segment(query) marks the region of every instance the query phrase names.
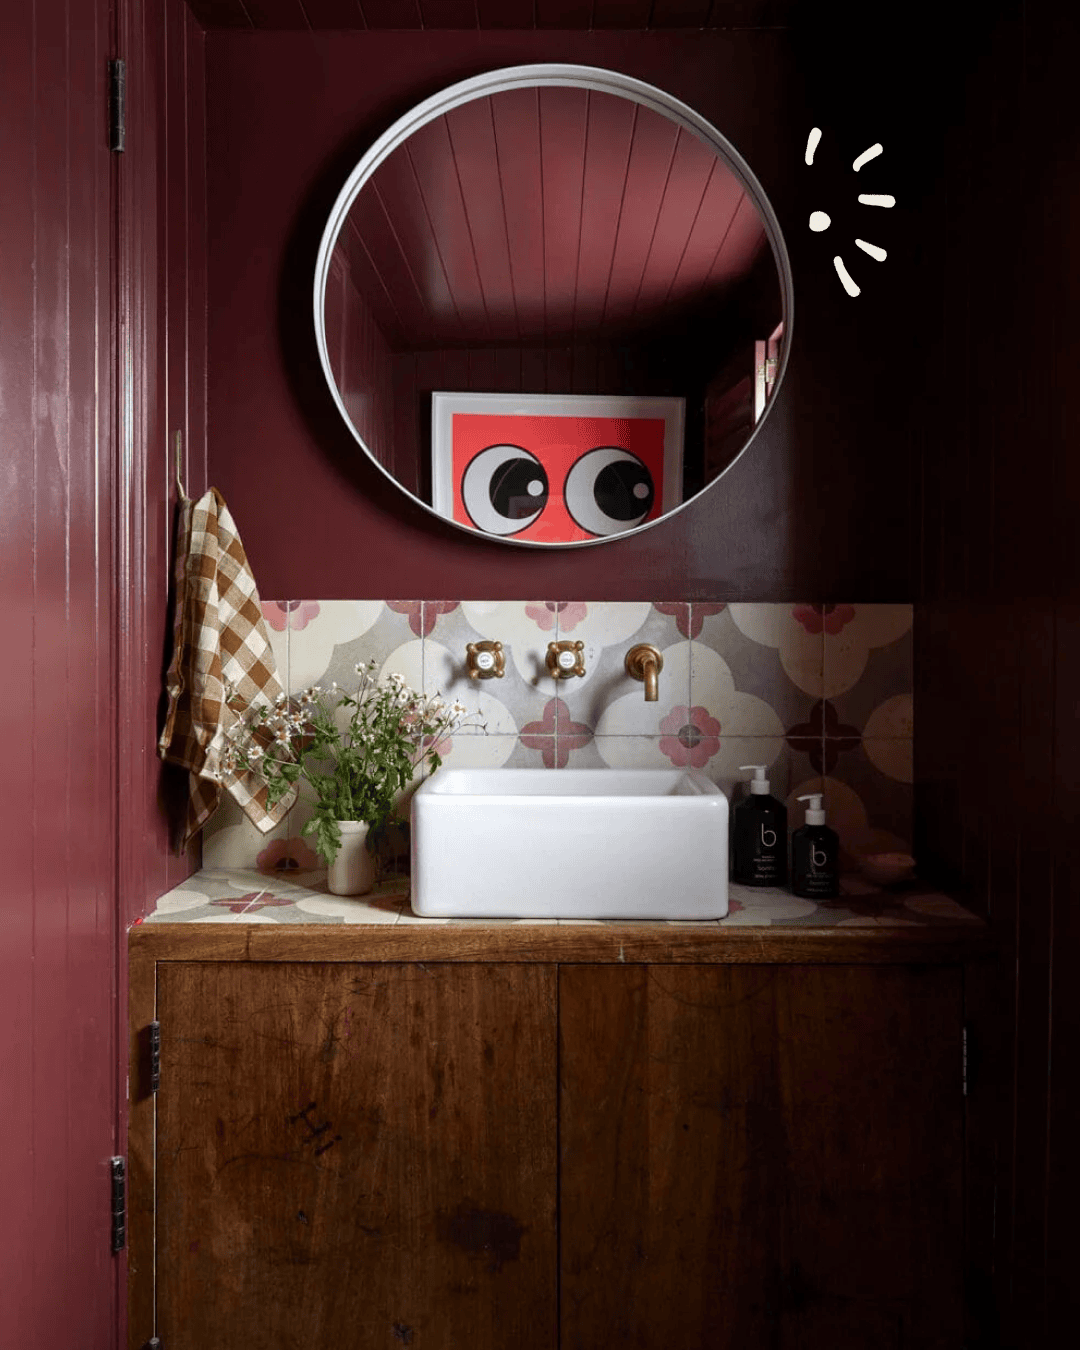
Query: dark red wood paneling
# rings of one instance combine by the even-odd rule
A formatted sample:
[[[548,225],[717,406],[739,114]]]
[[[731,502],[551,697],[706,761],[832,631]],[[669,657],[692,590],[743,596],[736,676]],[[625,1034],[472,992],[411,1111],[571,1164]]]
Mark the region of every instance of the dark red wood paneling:
[[[654,0],[650,18],[650,27],[657,28],[704,27],[711,18],[715,0]],[[719,7],[723,9],[723,0]]]
[[[488,29],[504,30],[527,29],[532,28],[534,23],[534,0],[475,0],[481,28]]]
[[[312,30],[336,30],[363,29],[365,25],[362,17],[359,0],[303,0],[303,11]]]
[[[494,29],[632,30],[722,27],[782,26],[798,18],[798,0],[186,0],[190,9],[204,29],[225,31],[231,28],[309,30],[389,29],[422,27],[427,30]]]
[[[534,25],[540,29],[584,29],[590,26],[592,0],[535,0],[534,11]]]
[[[244,0],[244,7],[251,20],[253,27],[260,30],[269,30],[278,29],[287,30],[306,29],[309,25],[304,0]]]
[[[478,17],[476,0],[419,0],[424,29],[474,29],[478,27]]]
[[[1069,89],[1069,56],[1079,37],[1075,17],[1035,17],[1035,6],[1019,6],[972,31],[965,56],[966,117],[947,116],[940,270],[942,310],[927,332],[937,381],[927,405],[921,481],[917,682],[916,787],[917,849],[948,870],[992,922],[1001,950],[994,990],[974,1027],[982,1078],[970,1104],[972,1130],[995,1171],[978,1185],[991,1193],[993,1229],[976,1270],[970,1341],[1033,1350],[1059,1341],[1078,1310],[1070,1253],[1080,1182],[1070,1143],[1078,1116],[1073,1073],[1080,1033],[1072,965],[1080,884],[1075,865],[1077,699],[1075,522],[1080,415],[1072,376],[1077,352],[1071,317],[1080,298],[1080,195],[1073,170],[1080,141],[1080,118]]]
[[[423,26],[419,0],[360,0],[361,12],[368,29],[390,29],[395,30],[418,29]]]
[[[645,29],[648,24],[654,0],[594,0],[591,19],[591,27],[598,29]]]
[[[0,1041],[5,1139],[0,1165],[4,1218],[0,1228],[0,1345],[18,1347],[71,1343],[111,1346],[117,1317],[117,1267],[109,1252],[108,1160],[115,1150],[117,1091],[114,716],[112,527],[113,471],[109,269],[110,161],[103,130],[110,15],[106,3],[42,0],[34,6],[5,6],[0,13],[0,74],[5,92],[0,161],[6,196],[0,269],[0,402],[3,408],[3,491],[0,495],[0,590],[5,618],[5,679],[0,721],[7,762],[1,794],[11,856],[0,889]]]
[[[251,29],[253,25],[243,0],[186,0],[187,5],[200,25],[207,29],[224,30],[232,28]]]

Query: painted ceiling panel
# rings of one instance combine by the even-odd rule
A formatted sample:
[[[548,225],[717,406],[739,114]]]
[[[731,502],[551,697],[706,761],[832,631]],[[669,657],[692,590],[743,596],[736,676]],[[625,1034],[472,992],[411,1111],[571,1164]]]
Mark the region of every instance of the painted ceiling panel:
[[[575,326],[586,332],[600,328],[606,304],[614,249],[624,206],[623,194],[632,141],[639,108],[631,101],[593,92],[590,97],[588,134],[583,179],[581,238],[576,289]]]
[[[368,29],[419,29],[423,27],[419,0],[360,0],[360,9]]]
[[[277,29],[326,31],[376,29],[457,30],[475,28],[494,30],[569,29],[647,30],[769,26],[782,26],[793,21],[800,0],[186,0],[189,9],[203,28],[211,31],[235,29]]]
[[[715,6],[713,0],[655,0],[650,17],[650,26],[654,28],[685,28],[704,27],[708,24]]]
[[[690,229],[685,250],[672,279],[671,300],[692,304],[701,300],[714,265],[727,267],[738,276],[747,265],[745,259],[734,253],[725,256],[724,251],[731,225],[744,198],[742,187],[732,174],[724,172],[717,165],[717,171],[711,174],[702,199],[701,206]],[[764,238],[763,226],[755,211],[754,218],[758,233]]]
[[[743,195],[739,203],[730,227],[724,239],[722,250],[718,253],[706,280],[706,287],[723,291],[731,284],[734,277],[748,273],[757,257],[768,244],[756,209],[748,197]]]
[[[419,0],[424,29],[476,29],[478,25],[477,10],[475,0]]]
[[[654,0],[594,0],[591,24],[593,28],[630,29],[647,29]]]
[[[460,188],[492,339],[499,341],[514,341],[520,334],[503,192],[490,99],[474,100],[448,114],[446,120]]]
[[[504,343],[607,342],[682,318],[712,301],[748,271],[764,240],[763,224],[731,171],[702,140],[656,112],[611,94],[566,87],[510,90],[471,102],[415,131],[377,170],[357,198],[349,217],[351,273],[391,347],[451,349]]]
[[[367,249],[356,228],[356,222],[350,218],[339,236],[333,255],[346,268],[351,284],[362,298],[369,312],[388,345],[394,348],[402,346],[405,340],[405,328],[398,305],[388,286],[388,279],[374,265]]]
[[[537,92],[533,90],[512,90],[491,101],[508,237],[513,243],[511,254],[518,325],[523,334],[541,332],[544,307],[544,278],[543,185],[541,167]]]
[[[241,0],[187,0],[188,7],[196,19],[205,29],[224,30],[239,28],[250,29],[254,26]]]
[[[624,184],[619,184],[622,207],[610,274],[609,290],[604,316],[605,327],[617,329],[625,327],[634,316],[637,294],[656,228],[671,163],[680,133],[677,125],[642,108],[637,119]]]
[[[254,28],[258,30],[292,30],[308,27],[308,22],[304,4],[299,0],[244,0],[243,6],[250,18]]]
[[[315,31],[326,30],[350,30],[364,28],[358,0],[303,0],[303,6],[310,28]]]
[[[394,215],[410,256],[416,257],[416,244],[422,240],[424,249],[419,272],[437,332],[467,331],[479,341],[488,338],[487,315],[459,175],[445,118],[443,116],[411,135],[404,148],[416,188],[410,199],[407,175],[401,175],[403,189]]]
[[[535,0],[535,24],[536,28],[575,29],[590,27],[591,9],[591,0]]]
[[[548,339],[572,333],[581,224],[583,167],[585,157],[588,103],[587,91],[578,89],[550,88],[541,91],[539,102],[544,242],[543,262],[544,278],[544,336]]]
[[[715,153],[694,136],[684,131],[680,131],[656,221],[656,227],[642,271],[635,306],[635,314],[649,318],[667,303],[672,296],[675,279],[681,267],[691,232],[698,219],[709,181],[722,170]]]
[[[392,297],[406,334],[430,331],[434,319],[429,304],[431,276],[424,278],[421,267],[414,271],[378,185],[373,183],[360,194],[350,213],[349,222],[359,236],[370,258],[381,283]],[[413,228],[420,231],[422,223],[413,221]]]

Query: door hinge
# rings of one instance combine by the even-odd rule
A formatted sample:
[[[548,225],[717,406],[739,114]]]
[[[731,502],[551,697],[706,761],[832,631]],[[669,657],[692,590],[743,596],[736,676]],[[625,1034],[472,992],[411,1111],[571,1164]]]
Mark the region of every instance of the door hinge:
[[[149,1023],[148,1031],[149,1051],[149,1086],[152,1094],[158,1091],[160,1084],[161,1041],[161,1030],[159,1021],[155,1020]]]
[[[110,1161],[111,1183],[111,1250],[115,1254],[123,1250],[126,1242],[126,1170],[124,1157],[113,1157]]]
[[[109,150],[115,152],[123,152],[125,148],[126,130],[126,64],[123,59],[109,60]]]

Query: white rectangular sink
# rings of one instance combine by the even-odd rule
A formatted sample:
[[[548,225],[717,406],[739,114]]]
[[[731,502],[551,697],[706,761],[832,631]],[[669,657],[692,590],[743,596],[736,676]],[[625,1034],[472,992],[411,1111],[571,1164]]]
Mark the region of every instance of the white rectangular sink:
[[[696,920],[723,918],[728,912],[728,802],[723,792],[697,770],[648,770],[441,769],[418,788],[412,802],[412,908],[423,916],[542,918]]]

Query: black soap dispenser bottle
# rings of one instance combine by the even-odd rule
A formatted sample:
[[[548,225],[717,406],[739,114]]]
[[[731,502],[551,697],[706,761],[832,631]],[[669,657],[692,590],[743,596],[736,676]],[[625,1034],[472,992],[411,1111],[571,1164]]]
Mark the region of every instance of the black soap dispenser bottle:
[[[732,814],[732,834],[733,880],[744,885],[766,887],[784,886],[787,878],[787,813],[784,804],[770,795],[770,785],[765,776],[767,766],[741,766],[741,770],[753,770],[754,776],[750,783],[750,795],[737,805]]]
[[[826,825],[822,793],[801,795],[797,800],[810,802],[806,812],[806,824],[792,834],[791,867],[791,888],[794,895],[809,899],[830,899],[839,895],[839,838],[836,832]]]

